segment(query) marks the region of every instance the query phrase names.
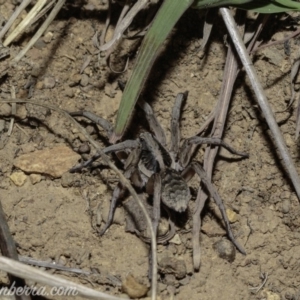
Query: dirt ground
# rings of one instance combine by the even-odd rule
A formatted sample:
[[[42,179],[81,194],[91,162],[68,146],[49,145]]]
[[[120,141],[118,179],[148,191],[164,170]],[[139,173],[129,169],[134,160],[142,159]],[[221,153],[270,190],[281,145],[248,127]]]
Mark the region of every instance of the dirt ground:
[[[172,274],[160,274],[159,293],[162,299],[171,299],[169,291],[174,291],[176,300],[221,299],[295,299],[300,299],[300,232],[300,205],[294,191],[281,166],[266,126],[244,74],[240,74],[236,85],[227,123],[224,140],[236,149],[249,153],[249,159],[227,159],[235,157],[222,150],[215,167],[213,181],[226,205],[235,215],[233,226],[234,234],[247,252],[246,257],[238,252],[232,263],[220,257],[214,247],[215,243],[227,237],[214,212],[214,205],[210,202],[204,209],[201,239],[201,267],[199,272],[194,272],[192,262],[191,227],[191,211],[199,183],[196,179],[191,185],[192,198],[187,219],[178,231],[176,240],[157,247],[159,259],[173,258],[183,261],[187,269],[182,279]],[[13,165],[20,155],[57,146],[68,146],[85,158],[90,157],[86,143],[75,127],[59,114],[43,108],[17,104],[18,115],[11,136],[6,135],[11,117],[2,117],[0,144],[1,201],[20,255],[42,260],[54,260],[58,263],[88,271],[93,271],[93,275],[78,275],[60,271],[48,271],[95,289],[114,295],[124,295],[120,285],[129,273],[142,284],[148,286],[148,261],[149,247],[135,235],[125,231],[125,215],[122,206],[118,207],[114,223],[103,237],[98,237],[95,227],[104,225],[112,192],[119,179],[113,172],[104,167],[73,174],[66,173],[57,178],[44,174],[37,177],[27,172],[18,187],[10,177],[20,170]],[[111,72],[105,63],[104,56],[97,55],[91,38],[103,29],[107,8],[106,1],[89,1],[84,4],[68,5],[50,26],[46,33],[9,74],[0,81],[0,98],[9,98],[12,85],[15,89],[17,98],[25,98],[32,92],[32,98],[70,111],[87,110],[113,121],[121,98],[121,92],[117,84],[118,79],[126,81],[132,69],[139,40],[125,40],[113,54],[111,61],[112,68],[122,71],[130,54],[128,70],[118,74]],[[151,105],[170,139],[170,116],[176,93],[188,90],[189,95],[182,114],[181,126],[183,138],[193,136],[215,106],[221,88],[226,49],[223,39],[225,29],[220,17],[205,55],[200,52],[202,19],[197,11],[189,11],[183,17],[152,72],[144,96]],[[290,71],[296,46],[291,40],[291,56],[285,53],[283,44],[264,49],[254,56],[256,68],[297,168],[300,172],[298,146],[295,137],[295,111],[285,111],[290,99]],[[82,124],[103,146],[108,144],[103,131],[98,132],[91,122],[82,119]],[[266,33],[278,40],[289,34],[293,29],[278,25]],[[11,57],[15,56],[33,34],[30,30],[11,46]],[[13,12],[15,1],[0,1],[0,12],[6,19]],[[136,129],[144,126],[142,112],[136,111],[133,120]],[[114,4],[113,23],[120,12],[120,6]],[[138,130],[130,129],[127,138],[134,138]],[[79,73],[87,58],[91,59],[89,66]],[[113,35],[113,27],[109,27],[107,40]],[[204,151],[200,149],[197,159],[201,162]],[[1,273],[2,284],[7,282],[5,275]],[[3,116],[8,106],[1,106]],[[34,87],[31,91],[26,86]]]

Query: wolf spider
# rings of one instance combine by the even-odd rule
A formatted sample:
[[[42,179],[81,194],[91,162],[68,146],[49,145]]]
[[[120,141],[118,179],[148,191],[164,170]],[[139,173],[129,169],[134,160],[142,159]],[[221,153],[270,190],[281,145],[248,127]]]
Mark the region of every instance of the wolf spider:
[[[124,176],[131,180],[132,184],[140,189],[145,188],[148,194],[153,193],[153,228],[156,233],[160,217],[160,199],[165,207],[178,213],[184,212],[187,208],[191,195],[187,183],[196,172],[219,208],[225,224],[228,236],[232,242],[240,252],[246,254],[243,249],[234,238],[224,205],[216,189],[206,175],[205,171],[199,163],[192,160],[195,152],[199,145],[204,144],[208,144],[222,146],[232,153],[246,158],[248,155],[235,150],[220,139],[214,138],[205,138],[196,136],[186,139],[180,147],[180,132],[179,125],[181,108],[186,98],[188,93],[186,92],[177,95],[172,112],[171,129],[171,142],[170,147],[168,147],[165,134],[160,124],[156,118],[150,105],[141,99],[138,103],[140,107],[144,112],[152,134],[148,132],[142,132],[136,140],[127,140],[103,149],[104,153],[114,153],[118,154],[126,152],[128,155],[124,162]],[[120,182],[114,189],[107,221],[104,227],[98,234],[103,235],[112,223],[115,209],[117,205],[117,201],[124,195],[125,189]],[[84,111],[71,113],[72,116],[83,116],[96,123],[106,130],[108,138],[111,136],[113,127],[108,121],[89,112]],[[72,169],[73,171],[89,165],[99,157],[96,155],[81,165]],[[164,242],[170,238],[161,238]]]

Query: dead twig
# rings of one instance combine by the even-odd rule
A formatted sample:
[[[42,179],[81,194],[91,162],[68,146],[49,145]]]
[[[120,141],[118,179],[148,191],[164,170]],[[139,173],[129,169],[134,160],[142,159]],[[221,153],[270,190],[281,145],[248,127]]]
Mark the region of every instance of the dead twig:
[[[10,258],[16,261],[18,261],[18,255],[15,243],[9,229],[4,212],[2,208],[1,201],[0,204],[0,247],[2,255],[6,257]],[[14,283],[15,287],[23,289],[26,285],[25,281],[18,276],[18,274],[12,274],[16,276],[9,276],[11,283]],[[17,295],[17,299],[24,300],[30,300],[31,298],[28,294]]]
[[[117,41],[121,38],[124,32],[129,26],[139,11],[141,10],[148,4],[149,0],[138,0],[132,7],[130,10],[122,20],[119,24],[119,25],[115,30],[113,38],[108,42],[100,47],[100,51],[106,51],[113,47]]]
[[[255,71],[253,64],[248,54],[244,44],[238,31],[235,23],[230,11],[226,8],[219,8],[224,21],[232,40],[238,54],[241,60],[246,72],[249,77],[251,84],[257,99],[257,101],[262,111],[271,132],[275,144],[282,159],[282,163],[290,178],[292,182],[299,200],[300,200],[300,179],[287,147],[277,123],[275,119],[271,108],[267,100],[266,96]]]
[[[11,274],[42,284],[49,286],[55,287],[64,288],[68,291],[73,291],[77,296],[81,296],[89,299],[93,299],[97,300],[101,299],[110,300],[120,300],[125,299],[106,294],[86,287],[82,285],[77,284],[71,281],[50,274],[44,271],[39,270],[35,268],[5,257],[0,256],[0,269]]]

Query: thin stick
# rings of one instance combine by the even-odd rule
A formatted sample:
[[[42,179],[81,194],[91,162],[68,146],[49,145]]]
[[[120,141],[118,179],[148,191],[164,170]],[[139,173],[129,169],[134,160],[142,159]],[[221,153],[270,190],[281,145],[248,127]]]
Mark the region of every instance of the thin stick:
[[[24,19],[21,22],[14,30],[5,40],[3,43],[4,46],[8,46],[22,31],[24,31],[29,24],[35,17],[38,13],[43,7],[46,4],[47,0],[38,0],[34,6]]]
[[[147,223],[149,227],[151,239],[152,271],[152,280],[151,284],[152,294],[152,300],[156,300],[157,286],[157,256],[156,237],[154,233],[151,220],[149,216],[145,207],[134,189],[130,183],[125,177],[122,173],[113,163],[106,154],[102,151],[100,146],[86,131],[76,120],[65,111],[61,109],[56,106],[48,104],[43,104],[33,100],[27,100],[14,99],[10,100],[4,100],[0,101],[0,103],[28,103],[48,108],[58,112],[65,116],[72,124],[76,126],[79,130],[85,137],[97,150],[101,156],[104,162],[114,171],[115,171],[123,185],[127,188],[130,193],[137,202],[143,213],[145,217]]]
[[[86,287],[82,285],[77,284],[71,281],[50,274],[44,271],[39,270],[35,268],[21,263],[5,257],[0,256],[0,269],[13,275],[46,285],[54,287],[65,288],[66,292],[71,291],[77,293],[77,296],[82,296],[91,299],[100,300],[98,299],[113,300],[118,300],[125,299],[106,294]]]
[[[43,261],[35,259],[30,257],[22,256],[18,256],[20,262],[30,265],[41,267],[54,269],[62,271],[64,271],[72,273],[87,275],[91,275],[93,273],[76,268],[72,268],[62,265],[58,264],[54,261],[48,262],[50,261]]]
[[[11,117],[9,128],[7,134],[7,136],[10,136],[12,132],[14,123],[14,116],[16,115],[16,103],[13,103],[12,106],[12,108],[11,112],[13,116],[13,117]],[[15,89],[13,85],[11,85],[11,96],[14,100],[16,98],[15,91]]]
[[[1,201],[0,203],[0,247],[2,255],[12,259],[16,261],[18,260],[18,255],[15,243],[9,229],[4,212],[2,208]],[[19,277],[18,275],[14,274],[16,276],[9,276],[12,285],[13,284],[14,284],[16,288],[25,288],[26,284],[24,280],[20,278]],[[18,295],[17,299],[24,300],[29,300],[32,298],[28,295],[24,294],[22,295]]]
[[[100,47],[100,51],[105,51],[109,49],[121,38],[123,33],[128,27],[131,23],[134,18],[140,10],[141,10],[148,4],[148,0],[138,0],[132,7],[131,9],[123,19],[116,30],[115,30],[113,38],[108,42]]]
[[[59,0],[56,4],[51,12],[45,21],[35,34],[27,44],[18,54],[10,63],[11,64],[17,63],[27,52],[35,43],[41,36],[45,31],[56,16],[65,2],[65,0]]]
[[[1,30],[0,33],[0,41],[6,33],[8,31],[15,20],[19,15],[28,5],[31,1],[32,0],[23,0],[22,2],[11,16],[8,21],[5,25]]]
[[[267,122],[275,143],[277,147],[281,157],[283,161],[282,162],[292,182],[296,192],[299,200],[300,200],[300,182],[298,174],[287,147],[284,140],[281,132],[275,119],[273,113],[269,104],[266,96],[255,71],[253,64],[248,54],[244,44],[239,33],[237,29],[233,18],[229,9],[225,8],[220,8],[220,11],[229,33],[232,39],[233,43],[242,62],[246,72],[249,78],[256,96],[259,105],[262,111]]]

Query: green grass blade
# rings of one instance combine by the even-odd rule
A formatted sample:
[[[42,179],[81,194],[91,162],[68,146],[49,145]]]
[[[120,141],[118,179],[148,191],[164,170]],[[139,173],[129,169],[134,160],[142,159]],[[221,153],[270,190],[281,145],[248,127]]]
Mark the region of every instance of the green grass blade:
[[[152,66],[156,58],[163,43],[181,16],[190,6],[193,2],[193,0],[165,0],[159,10],[150,29],[147,33],[142,43],[134,69],[130,78],[125,88],[120,105],[117,116],[116,124],[114,133],[110,140],[114,143],[121,138],[130,120],[135,105],[144,84],[150,72]]]
[[[280,13],[289,11],[294,10],[300,10],[300,3],[295,1],[289,0],[215,0],[206,1],[204,2],[208,2],[207,7],[225,6],[229,5],[230,6],[234,6],[242,9],[254,11],[256,12],[269,14],[270,13]],[[199,9],[203,9],[204,0],[195,0],[194,5],[193,3],[193,8]]]

